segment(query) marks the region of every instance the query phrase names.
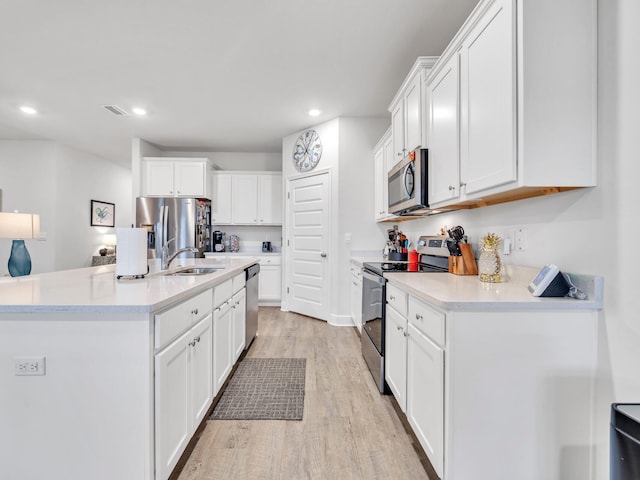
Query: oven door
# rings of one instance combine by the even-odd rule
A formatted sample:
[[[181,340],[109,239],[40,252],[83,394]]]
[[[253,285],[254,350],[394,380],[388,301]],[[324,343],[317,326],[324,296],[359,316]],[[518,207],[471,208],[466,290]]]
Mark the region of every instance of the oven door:
[[[384,354],[385,344],[385,312],[386,290],[386,281],[382,276],[363,270],[362,310],[363,330],[361,338],[362,355],[380,392],[387,393],[387,388],[385,380]]]

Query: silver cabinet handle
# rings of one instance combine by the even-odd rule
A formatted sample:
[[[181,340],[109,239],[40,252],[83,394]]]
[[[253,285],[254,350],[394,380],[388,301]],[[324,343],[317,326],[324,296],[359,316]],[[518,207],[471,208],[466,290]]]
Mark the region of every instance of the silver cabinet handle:
[[[422,320],[423,318],[423,316],[417,313],[416,314],[415,316],[416,320]]]
[[[324,252],[323,251],[320,255],[322,258],[326,258],[327,256],[328,255]]]
[[[403,329],[401,326],[397,326],[397,330],[400,331],[404,330]]]
[[[189,346],[194,347],[195,347],[196,343],[195,340],[191,342],[189,342]]]
[[[461,181],[460,183],[460,187],[465,187],[467,184],[466,183]]]
[[[199,335],[195,340],[196,341],[199,343],[201,339]]]
[[[192,311],[191,313],[195,315],[197,315],[199,311],[197,308],[193,310]]]
[[[449,185],[448,189],[451,191],[455,190],[455,187],[453,185]]]
[[[411,335],[407,332],[405,332],[402,334],[406,337],[408,337]]]
[[[396,297],[392,295],[390,295],[389,299],[391,300],[395,300]]]

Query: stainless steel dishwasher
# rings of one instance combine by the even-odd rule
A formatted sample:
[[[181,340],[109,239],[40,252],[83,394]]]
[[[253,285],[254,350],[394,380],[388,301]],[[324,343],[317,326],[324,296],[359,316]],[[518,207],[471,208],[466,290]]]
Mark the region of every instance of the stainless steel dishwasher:
[[[258,286],[260,266],[259,264],[254,264],[245,269],[246,275],[246,333],[245,350],[248,349],[251,343],[257,334],[258,324]]]

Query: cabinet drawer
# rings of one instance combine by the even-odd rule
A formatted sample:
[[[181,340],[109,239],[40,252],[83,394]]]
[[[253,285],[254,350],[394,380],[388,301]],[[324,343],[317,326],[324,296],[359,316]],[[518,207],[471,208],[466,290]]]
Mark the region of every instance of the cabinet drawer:
[[[262,265],[281,265],[281,257],[278,255],[273,255],[269,256],[266,256],[258,257],[258,262]]]
[[[232,297],[233,291],[233,279],[230,279],[214,287],[213,300],[213,308],[217,308],[223,303],[227,301]]]
[[[174,306],[163,312],[155,315],[155,335],[154,342],[155,348],[160,348],[189,328],[212,311],[212,299],[211,290],[207,290],[179,304]]]
[[[441,346],[445,346],[445,314],[422,301],[414,297],[410,296],[408,300],[408,322],[413,325],[420,331],[430,338],[436,343]]]
[[[232,278],[232,289],[233,293],[235,293],[242,289],[245,285],[245,280],[246,274],[244,271]]]
[[[397,312],[406,317],[407,315],[407,294],[395,286],[391,284],[387,283],[386,292],[386,297],[387,303],[393,307]]]

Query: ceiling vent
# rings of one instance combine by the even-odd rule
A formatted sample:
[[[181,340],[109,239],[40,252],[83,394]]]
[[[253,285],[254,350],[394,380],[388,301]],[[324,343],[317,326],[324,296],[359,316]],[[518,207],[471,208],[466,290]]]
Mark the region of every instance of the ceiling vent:
[[[116,105],[102,105],[103,108],[115,115],[120,116],[126,116],[130,114],[127,111]]]

